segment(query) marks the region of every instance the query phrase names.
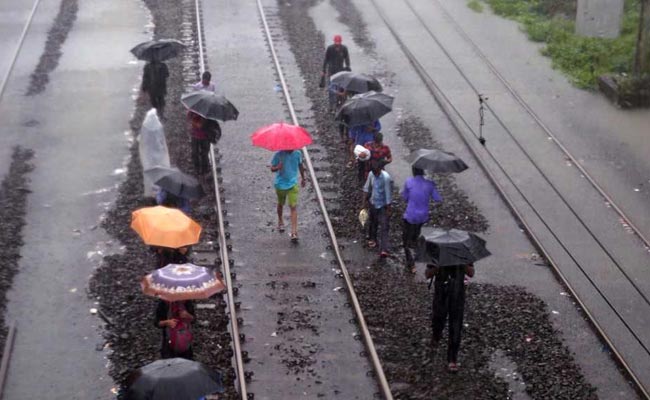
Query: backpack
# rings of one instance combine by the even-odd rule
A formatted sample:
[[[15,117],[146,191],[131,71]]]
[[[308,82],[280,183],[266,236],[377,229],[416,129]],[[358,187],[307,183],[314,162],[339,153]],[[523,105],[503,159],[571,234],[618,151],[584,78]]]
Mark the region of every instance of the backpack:
[[[169,319],[177,319],[178,322],[174,328],[168,327],[167,330],[167,337],[169,346],[172,352],[176,354],[181,354],[189,350],[192,343],[193,337],[190,324],[181,320],[178,316],[181,310],[185,310],[183,302],[172,302],[169,307]]]

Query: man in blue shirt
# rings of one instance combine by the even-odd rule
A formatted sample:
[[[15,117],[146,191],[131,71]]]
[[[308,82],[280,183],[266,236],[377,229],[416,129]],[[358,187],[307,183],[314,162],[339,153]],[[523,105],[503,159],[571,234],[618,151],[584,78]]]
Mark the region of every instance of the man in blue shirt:
[[[415,243],[420,235],[422,225],[429,220],[429,201],[442,202],[442,198],[438,192],[434,182],[424,178],[424,170],[417,168],[412,168],[413,177],[408,178],[405,183],[401,194],[403,199],[407,202],[407,206],[403,216],[403,232],[402,236],[404,249],[406,260],[406,267],[415,273],[415,263],[411,253],[410,249]]]
[[[371,161],[371,172],[368,176],[363,188],[364,194],[362,208],[369,208],[369,236],[368,247],[373,248],[377,246],[377,237],[379,227],[381,226],[380,240],[379,243],[380,257],[384,258],[389,256],[389,220],[391,213],[392,191],[392,181],[390,175],[384,170],[382,161]]]
[[[287,200],[290,208],[291,218],[291,238],[292,242],[298,242],[297,229],[297,219],[298,183],[298,173],[300,173],[300,184],[303,188],[306,184],[304,173],[304,168],[302,162],[302,154],[300,150],[285,150],[275,153],[270,166],[271,171],[276,173],[274,184],[276,191],[278,202],[277,206],[278,222],[278,232],[284,232],[283,213],[283,208]]]

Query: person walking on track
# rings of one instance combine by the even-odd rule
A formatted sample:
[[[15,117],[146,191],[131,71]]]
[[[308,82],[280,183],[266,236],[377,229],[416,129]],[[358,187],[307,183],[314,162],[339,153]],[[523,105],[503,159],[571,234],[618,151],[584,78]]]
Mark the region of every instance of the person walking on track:
[[[371,162],[371,172],[368,176],[363,188],[364,194],[362,208],[364,209],[368,208],[369,218],[369,236],[368,247],[373,248],[377,247],[378,230],[381,228],[379,239],[380,258],[384,258],[389,256],[389,221],[391,213],[392,191],[392,181],[390,176],[387,172],[383,170],[383,163],[375,160]]]
[[[407,179],[401,192],[401,196],[407,204],[403,217],[403,230],[402,234],[403,244],[406,261],[406,268],[415,273],[415,263],[414,258],[411,253],[411,247],[414,247],[417,240],[420,235],[422,225],[429,220],[429,201],[442,202],[442,198],[438,191],[434,182],[425,178],[423,169],[412,167],[412,172],[413,176]]]
[[[334,35],[334,43],[327,47],[323,64],[321,78],[321,87],[325,87],[328,88],[329,102],[330,113],[334,111],[336,106],[337,96],[336,92],[329,91],[329,78],[336,73],[345,70],[350,70],[350,62],[349,53],[347,47],[342,44],[342,35]]]
[[[474,277],[474,266],[470,264],[438,267],[430,263],[427,267],[426,277],[434,278],[434,290],[432,322],[432,348],[436,349],[441,338],[447,318],[449,319],[449,327],[447,359],[449,372],[455,373],[459,370],[458,356],[461,340],[465,298],[464,276]]]
[[[202,74],[201,80],[193,85],[192,84],[192,89],[197,91],[200,90],[204,90],[212,92],[215,92],[216,88],[214,83],[211,82],[212,74],[208,71],[204,71]]]
[[[156,109],[161,119],[164,118],[165,97],[167,92],[167,79],[169,76],[169,71],[167,66],[163,61],[158,61],[157,57],[153,56],[151,61],[146,64],[144,68],[141,89],[144,92],[148,95],[152,107]]]
[[[306,183],[301,150],[283,150],[274,154],[270,167],[271,171],[276,173],[274,184],[276,192],[277,198],[278,232],[284,232],[283,209],[287,201],[290,208],[291,230],[290,236],[292,242],[296,243],[298,241],[297,226],[297,205],[299,189],[298,186],[298,174],[300,174],[300,186],[304,187]]]

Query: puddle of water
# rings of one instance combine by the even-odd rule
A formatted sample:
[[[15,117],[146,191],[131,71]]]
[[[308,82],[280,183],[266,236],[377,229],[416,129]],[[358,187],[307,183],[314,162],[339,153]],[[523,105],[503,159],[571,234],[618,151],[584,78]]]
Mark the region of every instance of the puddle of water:
[[[526,392],[526,385],[521,376],[517,371],[517,366],[502,350],[496,350],[492,355],[488,366],[495,372],[495,376],[504,380],[508,385],[510,396],[509,398],[513,400],[531,400],[531,398]]]

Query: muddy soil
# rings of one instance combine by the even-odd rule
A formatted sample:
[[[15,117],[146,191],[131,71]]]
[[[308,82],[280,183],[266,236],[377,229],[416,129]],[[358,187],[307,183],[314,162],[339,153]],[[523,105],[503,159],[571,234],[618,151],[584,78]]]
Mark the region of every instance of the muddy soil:
[[[34,168],[31,162],[34,155],[32,150],[16,146],[13,151],[12,158],[8,174],[4,178],[0,187],[0,244],[0,259],[2,263],[0,267],[0,359],[3,355],[8,329],[5,319],[5,313],[7,305],[7,291],[11,288],[14,276],[18,271],[21,247],[23,246],[22,229],[25,224],[25,217],[27,205],[27,197],[30,192],[29,185],[29,174]]]
[[[99,304],[100,315],[107,320],[104,332],[105,346],[109,351],[109,373],[121,389],[131,371],[159,358],[161,330],[153,325],[156,300],[142,294],[139,284],[141,277],[155,268],[153,255],[130,227],[131,212],[140,207],[154,205],[153,199],[142,198],[142,172],[136,142],[133,143],[126,181],[120,186],[118,199],[101,224],[105,230],[124,245],[123,253],[107,256],[90,281],[90,294]],[[194,341],[194,359],[224,373],[226,392],[221,398],[228,399],[238,398],[233,385],[234,372],[231,366],[232,353],[225,304],[219,294],[209,300],[197,302],[196,321],[193,325]],[[167,61],[170,73],[163,123],[172,164],[191,174],[190,146],[185,108],[180,104],[180,98],[187,90],[187,80],[195,81],[199,75],[198,64],[189,71],[183,69],[182,57]],[[168,38],[183,39],[178,28],[188,19],[195,23],[192,10],[193,2],[182,2],[174,0],[145,0],[155,23],[154,38]],[[193,202],[191,216],[203,227],[202,242],[217,241],[216,222],[213,211],[214,189],[210,181],[203,186],[208,196]],[[150,106],[145,96],[141,94],[130,124],[133,134],[137,135],[146,112]],[[198,53],[195,40],[186,52]],[[124,394],[120,390],[119,399]]]
[[[369,255],[364,258],[370,261],[355,269],[353,280],[395,397],[399,399],[428,399],[432,398],[463,399],[496,399],[509,398],[515,390],[492,369],[490,358],[497,351],[515,364],[528,394],[532,399],[593,399],[595,388],[585,381],[571,354],[552,327],[547,309],[543,301],[521,288],[470,284],[467,291],[466,324],[460,359],[463,367],[458,375],[449,375],[446,371],[446,345],[433,351],[429,345],[431,334],[430,321],[431,293],[422,282],[403,270],[401,257],[393,256],[386,262]],[[278,0],[280,19],[304,80],[305,91],[311,102],[319,143],[326,147],[332,182],[337,182],[338,202],[349,204],[360,204],[360,193],[355,170],[347,168],[344,148],[328,108],[326,94],[318,87],[322,59],[327,41],[307,13],[320,0]],[[431,224],[447,228],[457,228],[480,232],[488,229],[488,223],[465,193],[456,187],[452,175],[434,176],[444,199],[443,203],[433,209]],[[397,130],[407,148],[439,148],[431,131],[424,126],[416,115],[407,115],[398,125]],[[351,2],[330,0],[341,15],[340,20],[350,25],[355,42],[367,50],[375,49],[360,13]],[[331,212],[336,220],[335,230],[339,236],[353,240],[364,240],[358,228],[356,207],[332,207]],[[398,204],[391,220],[393,249],[399,249],[401,210],[404,206]],[[390,77],[395,72],[387,70],[378,74]]]

